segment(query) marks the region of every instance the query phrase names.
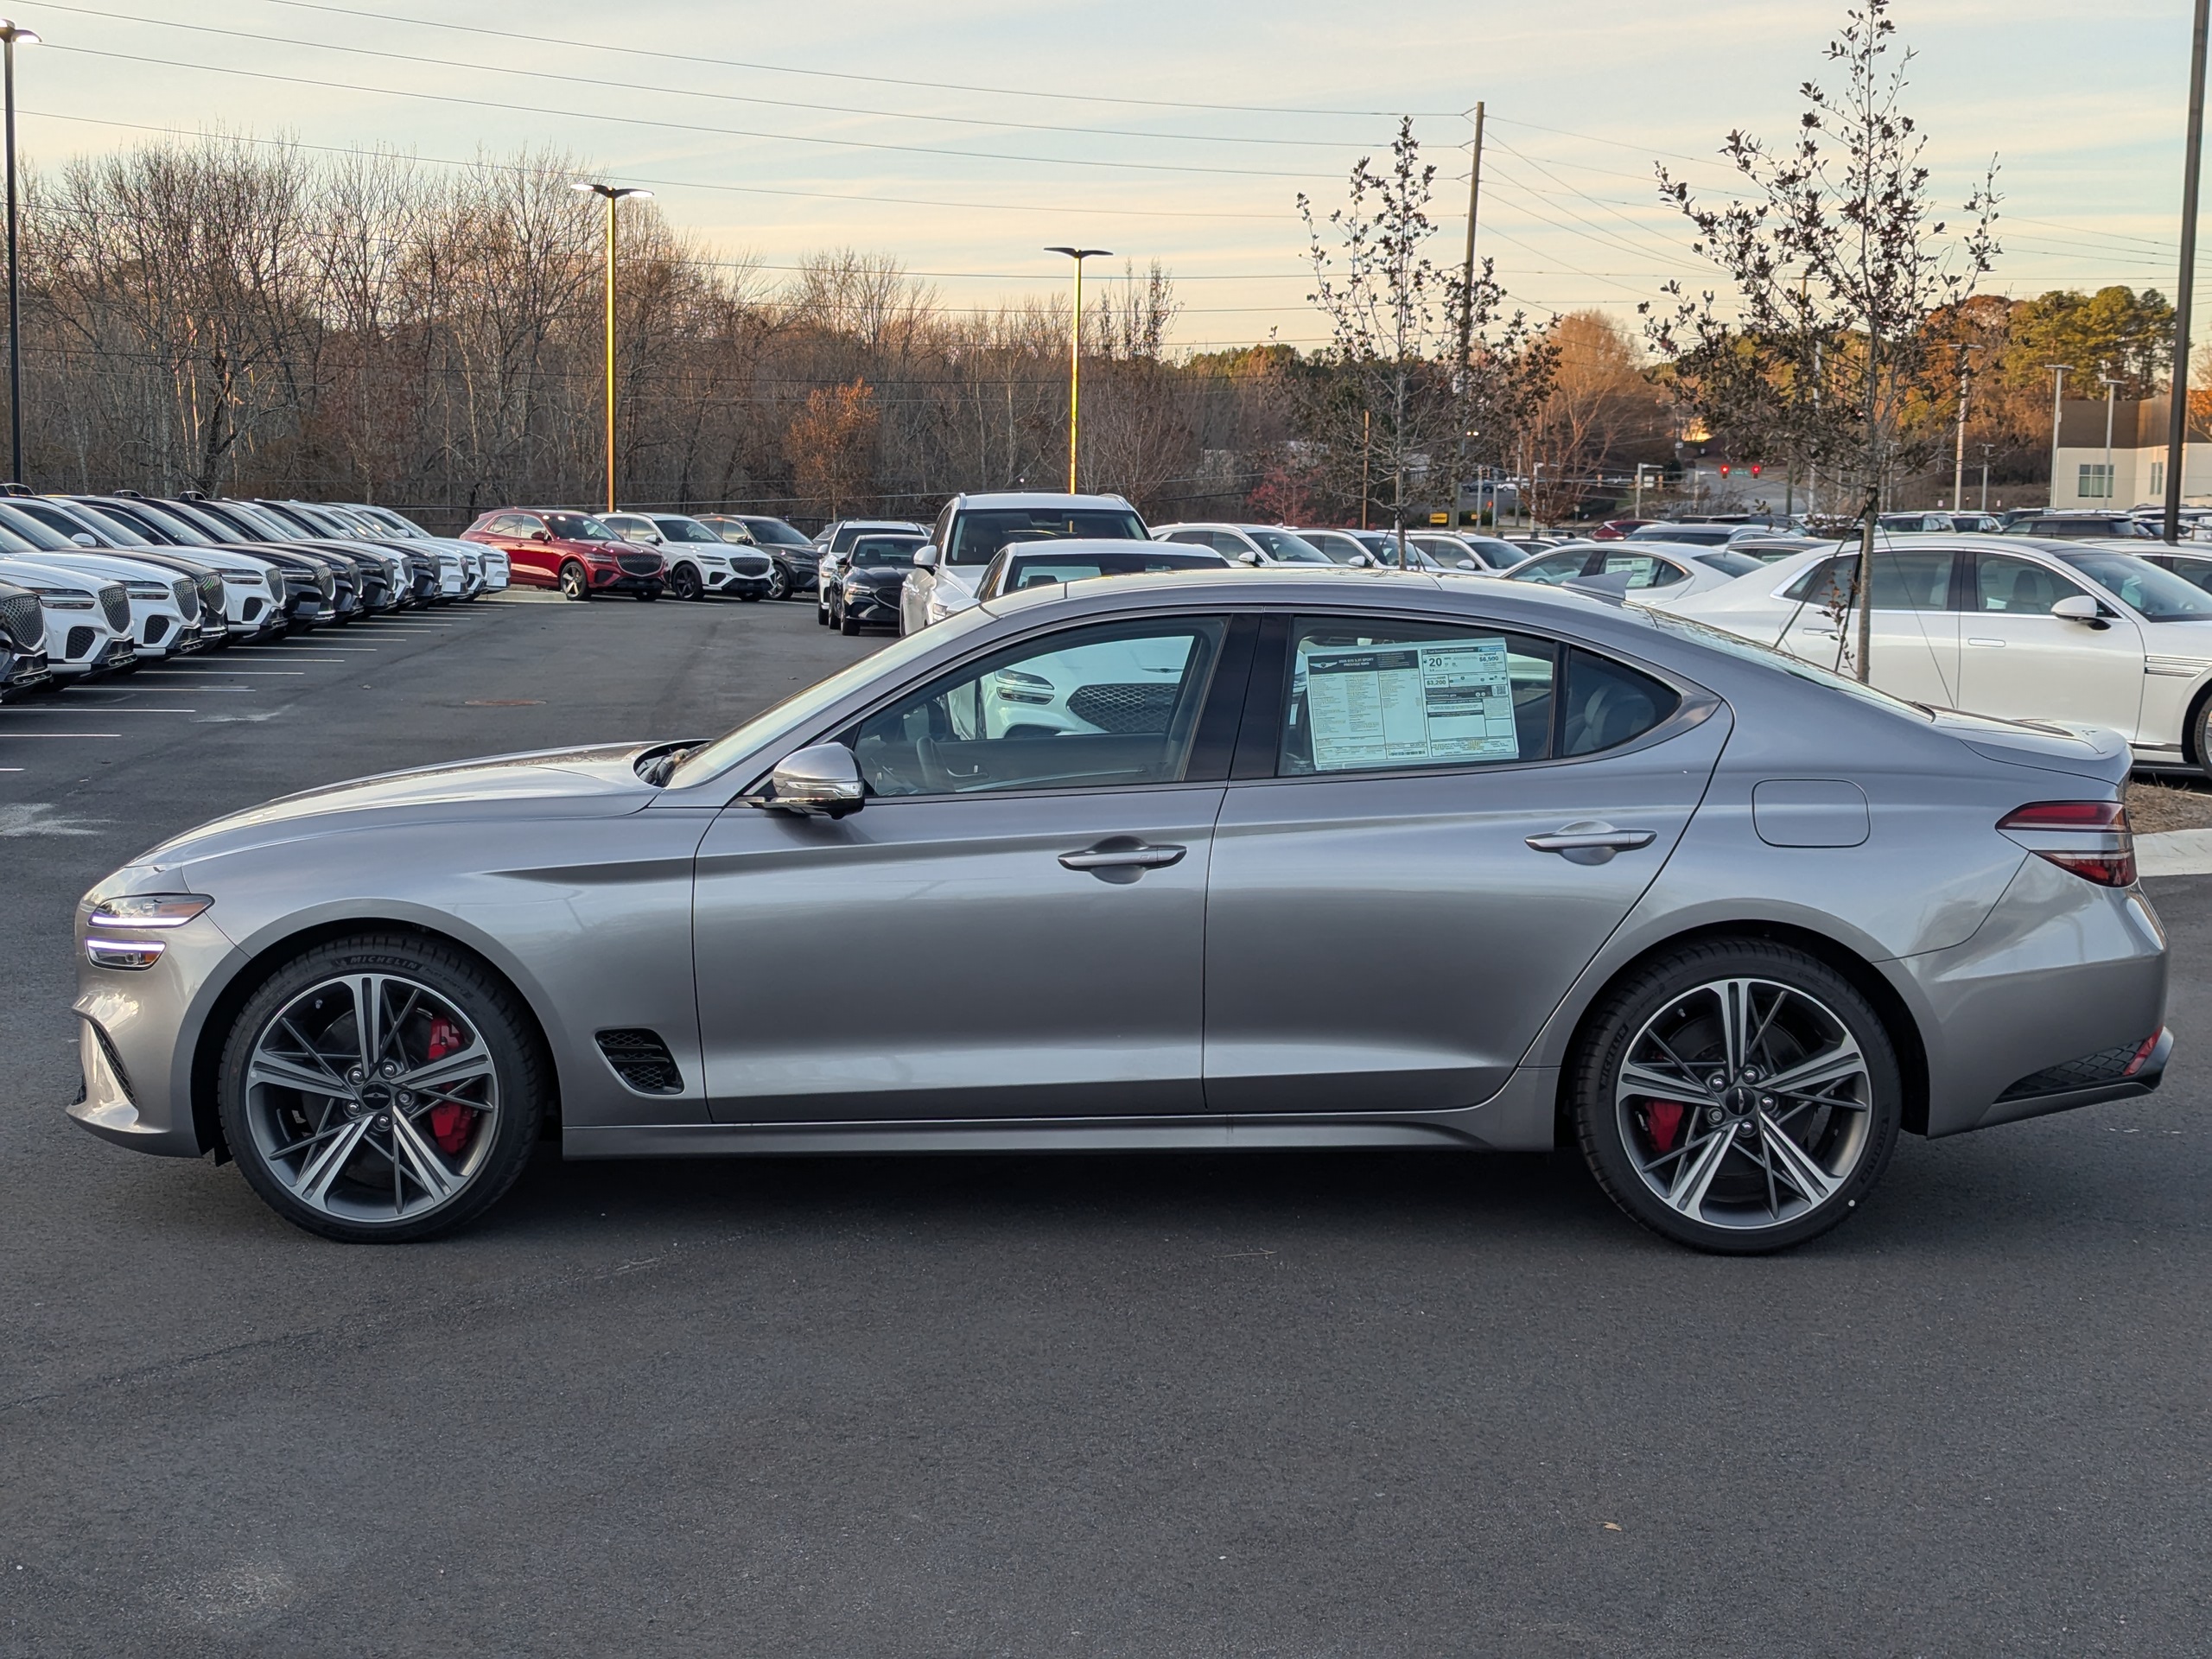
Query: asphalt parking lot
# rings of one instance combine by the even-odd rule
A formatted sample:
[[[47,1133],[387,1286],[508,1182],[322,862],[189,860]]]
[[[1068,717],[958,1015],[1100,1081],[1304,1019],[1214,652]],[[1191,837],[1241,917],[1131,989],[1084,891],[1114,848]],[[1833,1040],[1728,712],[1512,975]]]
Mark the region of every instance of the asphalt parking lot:
[[[509,749],[715,731],[881,643],[817,629],[809,605],[562,604],[520,595],[186,663],[0,714],[1,1037],[15,1058],[0,1077],[0,1650],[10,1654],[1395,1655],[2174,1654],[2212,1649],[2211,1136],[2206,1130],[2212,877],[2151,884],[2176,943],[2176,1058],[2160,1095],[1936,1144],[1907,1138],[1873,1204],[1841,1230],[1778,1259],[1709,1260],[1656,1242],[1616,1214],[1570,1157],[1349,1154],[563,1165],[550,1150],[473,1230],[426,1246],[346,1249],[289,1228],[227,1167],[131,1157],[75,1129],[70,907],[86,885],[167,833],[270,795],[365,772]],[[869,986],[867,996],[959,995],[952,983]]]

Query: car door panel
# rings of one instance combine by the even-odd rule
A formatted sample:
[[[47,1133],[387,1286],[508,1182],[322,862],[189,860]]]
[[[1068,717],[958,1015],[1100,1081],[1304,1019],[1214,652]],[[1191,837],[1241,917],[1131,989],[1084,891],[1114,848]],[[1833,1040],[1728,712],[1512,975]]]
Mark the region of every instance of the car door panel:
[[[699,854],[695,938],[707,1084],[717,1122],[768,1122],[1182,1114],[1200,1110],[1201,977],[1210,844],[1224,789],[1215,785],[870,801],[864,810],[834,823],[736,806],[718,817]],[[1060,860],[1101,849],[1184,849],[1166,865],[1068,868]],[[792,982],[817,993],[794,1005],[782,992]]]
[[[2048,613],[2051,601],[2085,591],[2027,560],[1986,554],[1977,559],[1972,608],[1962,616],[1961,709],[1975,713],[2011,719],[2047,719],[2108,726],[2132,740],[2139,734],[2142,703],[2144,644],[2139,626],[2126,615],[2107,614],[2101,628]]]
[[[1566,760],[1371,772],[1332,772],[1232,781],[1215,832],[1205,953],[1205,1084],[1208,1109],[1237,1114],[1446,1109],[1479,1103],[1500,1089],[1567,990],[1657,874],[1700,799],[1730,726],[1723,707],[1700,693],[1638,741],[1619,733],[1590,737],[1618,747]],[[1594,826],[1639,843],[1608,855],[1531,843]],[[1245,729],[1279,730],[1263,665],[1255,670]],[[1318,709],[1303,666],[1278,696]],[[1515,719],[1533,711],[1539,731],[1552,719],[1548,702],[1529,708],[1516,683]]]
[[[1952,549],[1876,550],[1869,646],[1873,684],[1891,695],[1933,707],[1961,708],[1959,615],[1955,608],[1955,567],[1961,559]],[[1855,556],[1830,562],[1802,587],[1805,601],[1792,611],[1778,642],[1789,654],[1835,671],[1850,673],[1856,645],[1856,612],[1848,601],[1855,574]]]

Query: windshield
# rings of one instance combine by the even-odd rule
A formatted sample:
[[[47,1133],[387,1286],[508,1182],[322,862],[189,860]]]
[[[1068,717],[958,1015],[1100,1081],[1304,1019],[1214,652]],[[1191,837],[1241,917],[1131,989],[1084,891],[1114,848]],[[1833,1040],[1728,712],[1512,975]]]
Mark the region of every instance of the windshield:
[[[812,543],[802,533],[780,519],[747,518],[738,521],[745,525],[757,542],[779,545],[811,548]]]
[[[965,512],[957,516],[945,562],[957,565],[985,565],[1005,545],[1014,543],[1071,538],[1144,541],[1149,538],[1144,524],[1133,511],[1109,509],[1071,509],[1043,507],[1027,509],[992,509]]]
[[[101,512],[113,523],[134,523],[143,520],[156,533],[170,537],[177,545],[213,545],[211,537],[196,526],[143,502],[132,502],[127,509],[79,503],[86,510]]]
[[[655,516],[649,521],[667,542],[721,543],[721,538],[704,524],[689,518],[678,516]]]
[[[1731,550],[1717,550],[1694,556],[1698,563],[1736,576],[1750,574],[1763,568],[1763,561]]]
[[[597,518],[583,514],[566,512],[550,512],[543,516],[554,538],[581,542],[613,542],[621,539]]]
[[[1733,532],[1732,527],[1656,524],[1632,531],[1626,539],[1637,541],[1665,541],[1688,544],[1724,544]]]
[[[1094,551],[1072,556],[1026,555],[1011,560],[1002,586],[1003,591],[1013,592],[1031,587],[1070,582],[1111,575],[1198,569],[1224,569],[1229,565],[1226,558],[1195,550],[1179,550],[1150,553],[1133,552],[1126,555]]]
[[[898,639],[879,652],[776,704],[719,739],[692,751],[671,771],[665,783],[669,788],[683,788],[706,781],[733,765],[780,728],[798,727],[822,710],[880,677],[888,683],[909,662],[963,632],[994,620],[988,610],[972,607],[914,633]]]
[[[2150,622],[2212,620],[2212,595],[2180,575],[2129,554],[2094,550],[2060,551],[2059,559],[2106,588]]]
[[[1254,527],[1244,532],[1272,558],[1278,563],[1314,564],[1332,563],[1325,553],[1295,534],[1282,531]]]
[[[851,549],[849,562],[855,567],[911,566],[915,552],[926,543],[920,536],[865,536],[855,540]]]
[[[58,529],[43,514],[13,499],[4,502],[4,513],[0,515],[0,521],[22,539],[36,548],[49,550],[76,550],[79,546],[69,537],[81,528],[71,524],[68,533]]]
[[[34,554],[41,550],[56,550],[42,549],[4,524],[0,524],[0,552],[14,554]],[[79,553],[88,550],[76,548],[73,544],[68,550]]]

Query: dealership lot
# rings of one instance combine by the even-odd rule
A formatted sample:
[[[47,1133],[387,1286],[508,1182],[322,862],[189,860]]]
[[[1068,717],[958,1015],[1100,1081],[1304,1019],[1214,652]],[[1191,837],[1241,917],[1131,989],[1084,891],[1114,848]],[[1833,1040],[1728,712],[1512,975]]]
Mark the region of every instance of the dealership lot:
[[[806,606],[579,604],[518,595],[316,635],[0,711],[0,964],[7,1299],[0,1304],[0,1650],[1316,1653],[1856,1651],[2177,1652],[2199,1644],[2211,1582],[2205,1388],[2212,1141],[2202,1121],[2212,907],[2199,880],[2152,884],[2176,943],[2176,1061],[2160,1095],[1942,1143],[1907,1139],[1867,1214],[1791,1255],[1750,1262],[1694,1257],[1624,1226],[1573,1158],[1348,1155],[566,1165],[545,1156],[485,1224],[424,1247],[346,1249],[285,1226],[227,1169],[128,1157],[72,1128],[69,907],[87,883],[165,833],[269,795],[369,772],[508,749],[715,731],[880,644],[817,629]],[[962,994],[957,963],[939,984],[876,984],[861,960],[851,984],[798,989],[868,1001]]]

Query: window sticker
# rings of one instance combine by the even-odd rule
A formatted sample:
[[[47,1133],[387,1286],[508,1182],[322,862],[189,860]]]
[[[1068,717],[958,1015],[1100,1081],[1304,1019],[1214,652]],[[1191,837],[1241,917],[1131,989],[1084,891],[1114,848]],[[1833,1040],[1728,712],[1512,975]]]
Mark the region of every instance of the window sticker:
[[[1506,643],[1502,638],[1301,652],[1314,766],[1319,771],[1520,758]]]

